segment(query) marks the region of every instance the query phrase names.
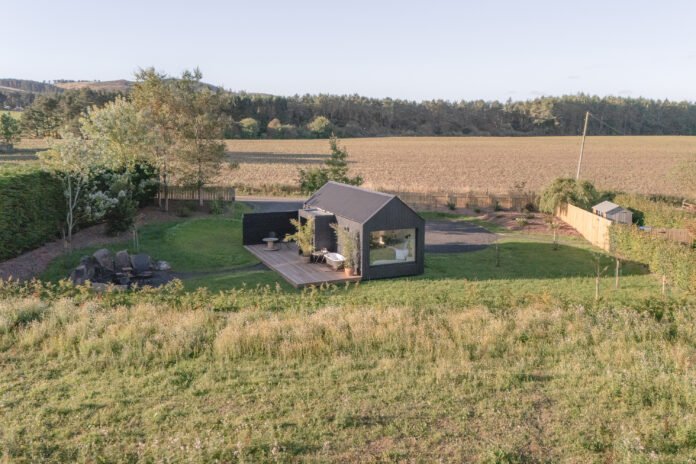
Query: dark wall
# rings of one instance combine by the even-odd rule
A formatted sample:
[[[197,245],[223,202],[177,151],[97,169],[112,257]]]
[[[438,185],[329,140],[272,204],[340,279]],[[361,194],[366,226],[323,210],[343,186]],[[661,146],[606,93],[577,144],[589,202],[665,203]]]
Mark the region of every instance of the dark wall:
[[[316,250],[326,249],[330,252],[335,252],[337,245],[336,235],[331,225],[331,224],[336,222],[336,217],[333,215],[315,215],[305,210],[299,210],[299,217],[301,218],[308,219],[309,217],[313,217],[315,221],[314,245]]]
[[[364,280],[405,276],[422,274],[424,270],[425,248],[425,221],[416,213],[399,199],[395,197],[363,225],[361,262],[362,266],[362,276]],[[374,231],[395,229],[416,229],[416,257],[415,262],[370,266],[369,253],[370,232]]]
[[[290,222],[290,219],[297,219],[298,215],[297,209],[292,211],[260,213],[249,213],[243,215],[243,245],[250,245],[265,243],[261,239],[268,237],[270,232],[275,232],[276,236],[281,240],[288,234],[294,233],[295,229]]]

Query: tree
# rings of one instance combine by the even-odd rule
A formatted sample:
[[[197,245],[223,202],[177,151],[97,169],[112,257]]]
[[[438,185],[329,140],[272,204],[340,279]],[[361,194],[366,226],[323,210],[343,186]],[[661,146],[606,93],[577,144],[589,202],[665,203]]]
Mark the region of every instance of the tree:
[[[249,139],[253,139],[258,138],[260,129],[259,123],[255,118],[248,117],[241,120],[239,124],[241,128],[242,137]]]
[[[136,168],[145,161],[146,147],[150,146],[149,132],[141,113],[134,104],[121,97],[117,97],[113,102],[107,103],[103,108],[93,107],[89,109],[86,117],[81,120],[80,130],[83,136],[91,142],[91,149],[96,152],[102,161],[103,167],[109,170],[109,181],[103,193],[109,195],[115,202],[106,215],[108,233],[114,233],[127,230],[135,225],[135,217],[139,202],[134,198],[136,187],[133,182],[132,176]]]
[[[310,193],[314,192],[327,182],[332,181],[344,183],[352,185],[362,185],[363,180],[360,176],[348,177],[347,150],[343,147],[339,146],[339,140],[333,134],[329,140],[331,152],[330,158],[324,161],[325,167],[311,169],[307,171],[299,168],[300,185],[303,191]]]
[[[174,99],[171,81],[167,80],[166,75],[158,73],[152,68],[136,72],[136,82],[131,93],[132,103],[141,112],[144,124],[147,129],[149,142],[144,153],[150,163],[158,169],[161,184],[163,188],[164,198],[164,210],[168,212],[169,188],[169,173],[174,155],[175,143],[175,131],[177,119],[174,108]]]
[[[203,75],[196,68],[193,72],[185,71],[175,86],[175,110],[177,117],[177,128],[180,134],[180,144],[177,148],[178,153],[177,157],[178,173],[183,181],[198,188],[199,206],[203,205],[202,188],[218,173],[224,154],[224,144],[219,140],[222,134],[223,125],[219,116],[220,93],[213,92],[206,86],[202,86],[200,81]]]
[[[564,203],[573,205],[584,209],[588,209],[597,202],[599,195],[594,186],[589,181],[577,181],[572,178],[556,178],[549,185],[545,187],[541,194],[540,203],[540,211],[549,214],[555,214],[557,208]]]
[[[21,126],[19,121],[9,114],[3,113],[0,117],[0,140],[4,141],[8,145],[11,147],[13,143],[19,140],[21,132]]]
[[[61,140],[51,142],[51,149],[40,153],[39,156],[43,165],[61,179],[66,203],[66,218],[64,235],[67,241],[67,247],[71,248],[73,231],[78,221],[79,206],[88,185],[91,172],[104,164],[97,151],[92,149],[89,142],[70,133],[64,133]]]
[[[307,128],[314,138],[325,138],[329,137],[332,133],[332,125],[330,121],[326,117],[322,116],[316,116],[307,126]]]

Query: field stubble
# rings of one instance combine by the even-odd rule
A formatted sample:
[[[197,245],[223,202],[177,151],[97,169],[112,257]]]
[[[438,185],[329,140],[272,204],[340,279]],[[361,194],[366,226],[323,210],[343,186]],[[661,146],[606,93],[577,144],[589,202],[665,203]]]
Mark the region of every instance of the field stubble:
[[[420,192],[451,192],[488,191],[494,193],[506,193],[523,182],[526,190],[538,191],[553,178],[559,176],[574,176],[577,165],[581,137],[461,137],[390,137],[341,140],[348,150],[351,170],[363,177],[367,188]],[[696,137],[662,136],[637,136],[615,137],[588,137],[585,147],[582,177],[593,182],[599,188],[638,193],[683,194],[683,188],[672,176],[678,162],[696,154]],[[328,155],[328,142],[324,140],[228,140],[226,161],[240,163],[240,170],[224,168],[219,180],[223,184],[243,184],[257,187],[267,185],[291,185],[297,183],[297,169],[320,165]]]

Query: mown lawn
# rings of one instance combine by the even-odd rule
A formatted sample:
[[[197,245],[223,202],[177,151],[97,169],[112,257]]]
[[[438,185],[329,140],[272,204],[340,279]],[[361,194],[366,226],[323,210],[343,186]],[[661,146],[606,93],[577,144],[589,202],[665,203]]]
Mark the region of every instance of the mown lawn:
[[[242,248],[241,216],[247,209],[242,205],[236,205],[235,213],[227,216],[186,219],[170,222],[151,224],[139,228],[140,252],[149,254],[153,260],[167,260],[176,272],[186,272],[228,269],[256,263],[256,259]],[[98,249],[104,247],[114,251],[126,249],[131,253],[135,252],[132,241],[120,243],[89,247],[78,249],[53,261],[42,275],[41,279],[55,282],[66,277],[79,262],[81,256],[90,255]]]

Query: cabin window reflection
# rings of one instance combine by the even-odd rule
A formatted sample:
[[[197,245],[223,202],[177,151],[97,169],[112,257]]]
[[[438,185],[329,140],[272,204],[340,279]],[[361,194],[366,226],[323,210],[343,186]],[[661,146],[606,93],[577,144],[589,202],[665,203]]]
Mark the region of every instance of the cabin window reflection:
[[[416,229],[396,229],[390,230],[374,231],[370,233],[370,265],[374,266],[414,262],[416,253],[416,244],[415,239],[416,233]]]

